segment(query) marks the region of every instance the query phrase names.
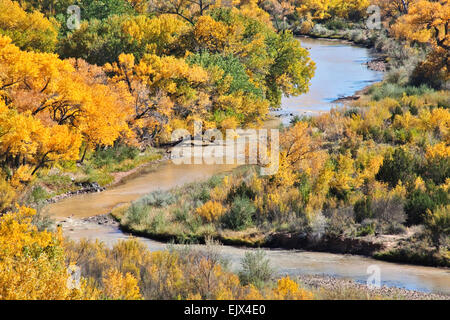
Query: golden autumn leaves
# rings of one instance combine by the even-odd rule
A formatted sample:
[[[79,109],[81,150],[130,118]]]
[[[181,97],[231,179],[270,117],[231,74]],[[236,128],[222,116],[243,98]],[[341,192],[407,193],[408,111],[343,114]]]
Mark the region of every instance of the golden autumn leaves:
[[[0,37],[0,86],[3,99],[0,105],[0,126],[2,133],[0,148],[4,157],[15,157],[17,164],[5,159],[12,170],[18,169],[18,164],[28,164],[34,166],[34,171],[48,161],[63,160],[78,160],[82,139],[88,145],[110,145],[121,135],[125,136],[130,133],[127,123],[128,113],[123,103],[124,99],[119,87],[108,86],[93,78],[94,74],[93,70],[82,70],[89,67],[81,61],[61,61],[56,55],[22,51],[10,43],[8,38]]]
[[[31,222],[36,210],[19,206],[15,213],[11,212],[0,217],[0,300],[9,299],[69,300],[74,299],[111,299],[130,300],[146,298],[163,299],[285,299],[304,300],[313,298],[313,294],[299,287],[297,283],[288,277],[280,279],[274,288],[258,289],[251,285],[243,286],[236,275],[224,269],[214,255],[205,255],[193,253],[184,257],[180,253],[169,251],[149,252],[143,244],[135,240],[119,242],[111,249],[107,249],[101,242],[64,243],[60,229],[55,233],[39,231]],[[91,270],[91,275],[99,274],[97,278],[88,277],[72,278],[68,271],[77,262]]]
[[[416,71],[417,76],[421,76],[427,79],[440,79],[444,82],[450,80],[450,33],[449,29],[450,25],[450,4],[447,0],[441,1],[434,1],[418,0],[410,3],[406,14],[400,17],[392,27],[392,33],[399,38],[417,42],[429,44],[432,50],[428,55],[426,60],[420,63]]]

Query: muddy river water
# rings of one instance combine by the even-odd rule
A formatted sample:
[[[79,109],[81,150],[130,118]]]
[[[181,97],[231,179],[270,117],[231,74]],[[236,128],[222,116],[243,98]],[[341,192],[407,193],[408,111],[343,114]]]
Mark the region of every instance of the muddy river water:
[[[65,235],[73,239],[99,239],[111,245],[119,239],[129,238],[115,227],[98,225],[93,223],[81,223],[81,218],[107,213],[115,206],[132,201],[149,192],[160,189],[167,190],[187,183],[206,179],[217,173],[230,170],[236,165],[176,165],[169,161],[164,161],[148,169],[116,186],[100,193],[84,194],[65,199],[47,207],[47,211],[59,220],[70,221],[64,228]],[[327,111],[333,106],[332,101],[343,96],[348,96],[370,84],[382,79],[382,73],[369,70],[363,63],[371,59],[371,54],[369,50],[337,41],[301,39],[302,45],[310,50],[310,54],[317,66],[316,75],[312,81],[310,92],[299,97],[283,98],[283,110],[278,112],[282,122],[288,123],[290,114],[304,115]],[[445,269],[415,266],[383,262],[360,256],[285,250],[266,250],[272,264],[280,273],[293,275],[310,274],[322,274],[353,279],[357,281],[366,282],[368,266],[377,265],[380,269],[381,282],[384,285],[428,292],[450,294],[450,271]],[[234,268],[238,269],[240,260],[249,248],[221,247],[222,254],[230,259]],[[147,244],[150,250],[162,250],[166,248],[165,244],[147,239],[140,239]],[[277,125],[276,121],[269,126]]]

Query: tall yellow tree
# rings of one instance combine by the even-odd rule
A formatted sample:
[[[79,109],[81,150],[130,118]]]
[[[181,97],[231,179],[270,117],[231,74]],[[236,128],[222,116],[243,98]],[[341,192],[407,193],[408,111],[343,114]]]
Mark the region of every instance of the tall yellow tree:
[[[432,51],[428,56],[426,61],[422,62],[416,70],[418,76],[425,77],[426,80],[431,80],[436,78],[440,78],[446,81],[450,78],[450,4],[448,0],[434,1],[419,0],[410,5],[408,13],[399,18],[397,22],[392,28],[393,33],[398,37],[411,41],[415,41],[430,44]]]
[[[12,38],[14,43],[22,49],[31,50],[35,50],[43,52],[52,52],[56,47],[58,31],[55,21],[51,21],[44,17],[42,13],[38,11],[27,12],[20,6],[18,2],[9,0],[0,0],[0,35],[6,35]]]

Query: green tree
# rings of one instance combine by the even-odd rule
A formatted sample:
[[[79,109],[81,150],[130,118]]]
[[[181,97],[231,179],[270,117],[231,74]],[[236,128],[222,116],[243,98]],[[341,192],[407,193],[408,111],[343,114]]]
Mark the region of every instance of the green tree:
[[[388,153],[385,155],[382,166],[376,176],[376,180],[382,181],[388,183],[390,187],[395,187],[400,180],[404,184],[408,184],[413,182],[415,177],[416,161],[414,157],[408,152],[401,148],[397,148],[392,155]]]

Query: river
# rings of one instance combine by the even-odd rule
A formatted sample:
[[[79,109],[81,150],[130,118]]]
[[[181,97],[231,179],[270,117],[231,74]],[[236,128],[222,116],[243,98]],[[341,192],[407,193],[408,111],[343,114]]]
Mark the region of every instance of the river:
[[[100,239],[110,246],[119,239],[129,238],[115,227],[97,225],[93,223],[81,223],[81,218],[108,213],[115,206],[132,201],[147,193],[158,189],[165,190],[188,183],[205,179],[217,173],[231,170],[235,165],[176,165],[167,160],[148,168],[138,175],[128,179],[118,185],[100,193],[85,194],[67,198],[47,207],[47,211],[59,221],[67,221],[62,225],[65,235],[75,240],[83,238]],[[308,115],[326,111],[334,106],[333,101],[343,96],[348,96],[370,84],[382,79],[382,73],[369,70],[362,63],[369,61],[372,55],[369,50],[337,41],[307,39],[301,38],[302,45],[308,49],[317,66],[316,75],[312,81],[309,93],[298,97],[282,98],[283,110],[278,112],[283,122],[288,124],[290,115]],[[367,279],[367,266],[376,265],[380,267],[382,284],[386,285],[427,292],[450,294],[450,271],[445,269],[415,266],[383,262],[360,256],[285,250],[265,250],[272,264],[280,273],[293,275],[308,274],[321,274],[347,278],[363,282]],[[248,248],[222,247],[222,253],[232,261],[233,268],[239,268],[239,262]],[[163,243],[146,239],[140,239],[146,243],[150,250],[163,250],[167,246]],[[276,121],[269,126],[277,126]]]
[[[315,115],[322,112],[326,112],[336,105],[333,101],[343,97],[350,96],[367,86],[383,79],[383,72],[369,70],[365,64],[373,58],[370,49],[350,45],[346,42],[321,39],[314,39],[303,37],[298,39],[304,48],[308,48],[311,58],[316,64],[315,76],[311,81],[310,89],[308,93],[297,97],[283,97],[282,102],[282,109],[274,113],[281,117],[284,124],[288,124],[292,115],[307,116]]]

